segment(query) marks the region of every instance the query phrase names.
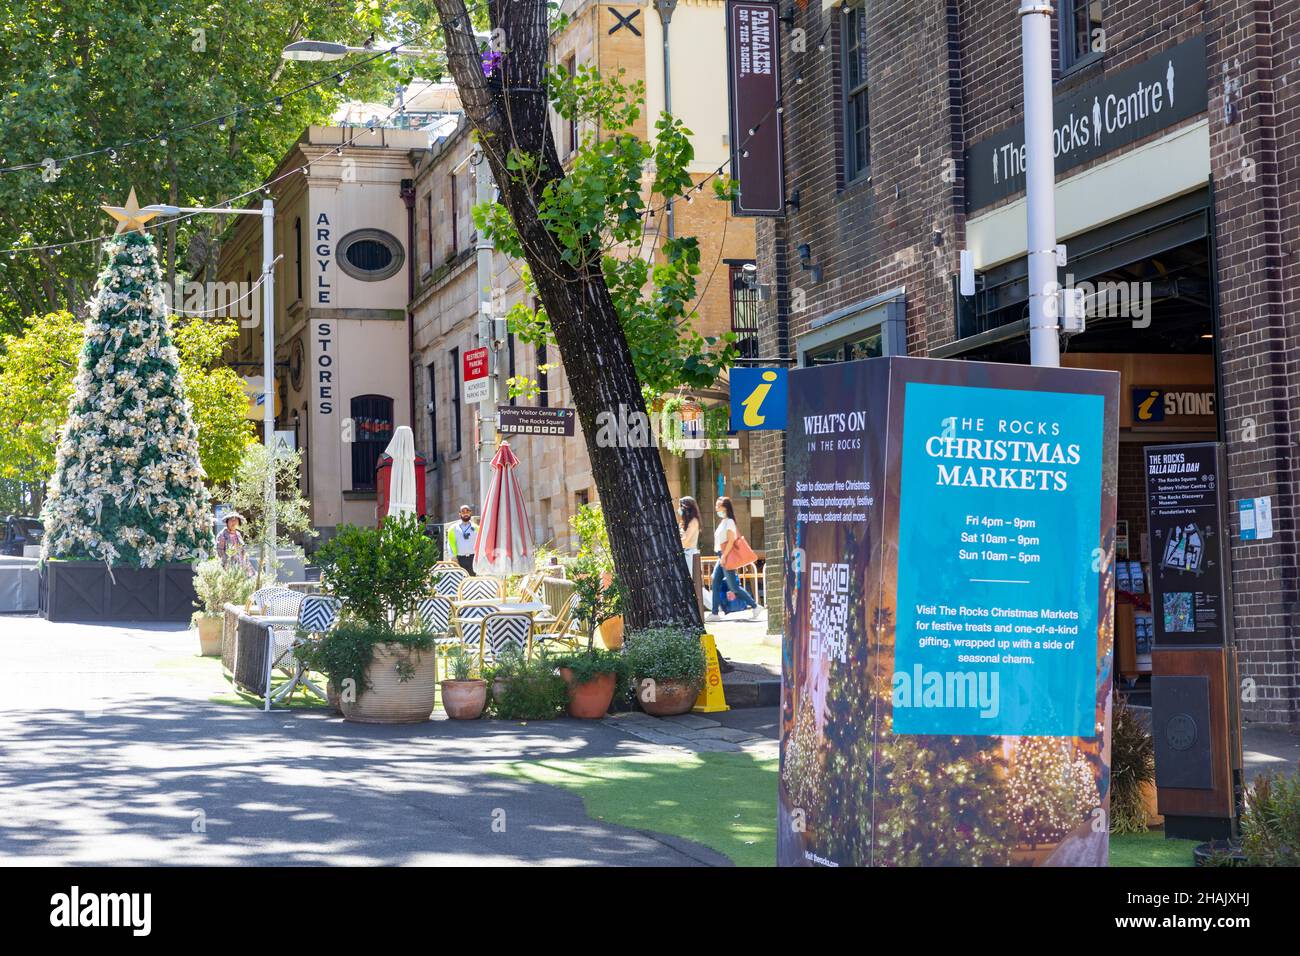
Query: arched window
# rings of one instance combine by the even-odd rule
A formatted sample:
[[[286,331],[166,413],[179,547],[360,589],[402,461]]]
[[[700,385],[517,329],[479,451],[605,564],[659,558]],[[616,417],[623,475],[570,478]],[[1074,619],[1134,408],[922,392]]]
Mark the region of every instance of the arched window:
[[[380,456],[392,438],[394,429],[393,416],[394,404],[392,398],[378,395],[365,395],[351,398],[350,410],[353,429],[351,449],[352,467],[352,491],[372,491],[376,489],[375,470]]]

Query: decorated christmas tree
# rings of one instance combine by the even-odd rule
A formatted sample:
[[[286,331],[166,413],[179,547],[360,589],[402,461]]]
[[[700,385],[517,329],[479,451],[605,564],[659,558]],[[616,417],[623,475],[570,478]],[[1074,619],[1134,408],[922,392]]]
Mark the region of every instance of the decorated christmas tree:
[[[1018,823],[1021,843],[1030,846],[1057,842],[1086,819],[1100,802],[1092,767],[1082,755],[1072,754],[1070,738],[1022,737],[1017,744],[1008,777],[1009,805],[1013,819]]]
[[[171,339],[161,273],[154,241],[142,228],[150,213],[140,211],[133,189],[126,208],[105,207],[119,222],[118,233],[105,243],[106,266],[100,275],[86,324],[86,337],[42,517],[45,523],[45,557],[100,560],[110,564],[148,568],[160,562],[201,560],[210,550],[212,533],[196,431]]]

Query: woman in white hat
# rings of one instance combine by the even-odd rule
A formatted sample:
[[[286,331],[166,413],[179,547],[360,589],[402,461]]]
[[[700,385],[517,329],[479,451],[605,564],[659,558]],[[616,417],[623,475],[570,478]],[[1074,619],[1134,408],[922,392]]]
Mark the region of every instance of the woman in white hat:
[[[221,561],[224,568],[235,564],[246,569],[250,568],[250,563],[246,553],[244,540],[239,528],[244,520],[242,516],[236,512],[232,512],[225,517],[223,530],[217,535],[216,544],[216,555]]]

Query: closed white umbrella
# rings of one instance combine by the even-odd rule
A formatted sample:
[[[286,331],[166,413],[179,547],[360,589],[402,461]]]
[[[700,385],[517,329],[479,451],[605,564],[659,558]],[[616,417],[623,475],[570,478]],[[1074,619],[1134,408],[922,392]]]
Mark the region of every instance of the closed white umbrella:
[[[414,437],[410,427],[404,425],[398,427],[385,452],[392,458],[388,504],[388,515],[396,517],[416,514],[417,500]]]
[[[519,462],[507,443],[502,441],[492,462],[493,476],[485,501],[475,550],[474,571],[481,575],[499,575],[530,573],[534,568],[535,557],[529,523],[514,471]]]

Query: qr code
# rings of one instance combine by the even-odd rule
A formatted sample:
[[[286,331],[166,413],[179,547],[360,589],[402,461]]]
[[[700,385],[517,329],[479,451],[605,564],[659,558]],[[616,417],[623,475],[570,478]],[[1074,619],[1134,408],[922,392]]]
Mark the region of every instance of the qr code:
[[[811,639],[815,655],[824,655],[841,663],[846,662],[849,581],[850,577],[849,565],[841,563],[833,564],[815,562],[811,564],[810,585],[810,603]]]

